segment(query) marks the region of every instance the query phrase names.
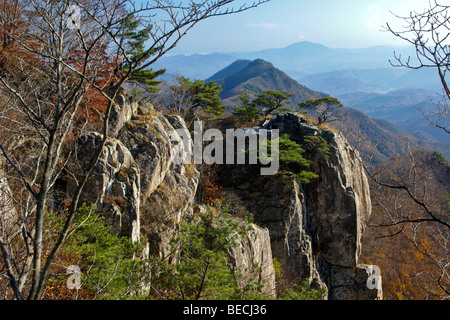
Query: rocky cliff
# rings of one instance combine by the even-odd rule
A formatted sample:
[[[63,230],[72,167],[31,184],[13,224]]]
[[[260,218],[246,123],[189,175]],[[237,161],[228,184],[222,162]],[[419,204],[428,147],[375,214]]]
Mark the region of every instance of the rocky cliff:
[[[233,266],[248,270],[251,265],[259,265],[259,278],[264,281],[264,290],[275,297],[276,287],[273,259],[277,259],[284,271],[299,283],[307,280],[312,288],[326,288],[329,299],[381,299],[381,290],[369,290],[366,285],[371,269],[358,263],[364,224],[371,212],[369,186],[358,156],[342,134],[319,130],[313,126],[307,124],[303,116],[288,114],[271,121],[268,127],[289,134],[292,140],[301,141],[305,135],[321,135],[330,146],[331,154],[329,159],[318,158],[314,160],[314,170],[321,177],[308,185],[298,184],[293,177],[281,172],[273,176],[260,176],[250,167],[226,167],[222,181],[227,203],[237,219],[248,214],[254,215],[254,222],[246,236],[238,241],[238,246],[229,252]],[[173,137],[179,129],[190,132],[181,117],[163,115],[147,105],[128,104],[126,97],[122,96],[112,116],[112,134],[83,195],[83,200],[97,204],[97,208],[105,214],[115,231],[135,239],[143,237],[148,240],[150,253],[164,255],[171,237],[176,233],[184,212],[191,212],[201,175],[194,165],[178,164],[173,161]],[[81,166],[89,153],[99,145],[100,134],[93,132],[78,138],[77,157]]]
[[[299,184],[292,175],[281,172],[273,176],[261,177],[249,168],[237,167],[230,167],[225,176],[227,202],[238,215],[253,214],[257,224],[269,230],[273,256],[280,262],[283,269],[300,282],[307,279],[312,288],[327,288],[329,299],[344,300],[353,300],[382,299],[382,290],[369,290],[366,284],[370,274],[368,266],[360,265],[358,261],[361,250],[361,237],[364,230],[364,225],[371,213],[371,206],[369,184],[357,151],[353,149],[343,135],[337,132],[323,131],[307,123],[305,118],[296,114],[288,114],[271,121],[268,127],[289,135],[291,139],[301,144],[305,136],[320,135],[327,141],[331,151],[328,159],[318,156],[314,158],[313,170],[320,177],[309,184]]]

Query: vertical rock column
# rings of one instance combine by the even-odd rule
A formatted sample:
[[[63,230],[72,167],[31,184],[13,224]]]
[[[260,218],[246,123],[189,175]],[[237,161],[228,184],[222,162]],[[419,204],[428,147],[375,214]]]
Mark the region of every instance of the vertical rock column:
[[[357,263],[361,250],[361,239],[365,224],[371,213],[371,206],[369,184],[358,154],[350,145],[341,133],[325,132],[321,134],[330,144],[331,153],[329,161],[319,157],[314,166],[315,172],[319,174],[319,179],[305,186],[307,215],[308,225],[313,238],[313,249],[316,256],[320,257],[320,272],[324,281],[329,285],[329,299],[341,300],[381,299],[382,295],[381,290],[371,291],[367,285],[367,281],[370,276],[367,266],[362,266]]]

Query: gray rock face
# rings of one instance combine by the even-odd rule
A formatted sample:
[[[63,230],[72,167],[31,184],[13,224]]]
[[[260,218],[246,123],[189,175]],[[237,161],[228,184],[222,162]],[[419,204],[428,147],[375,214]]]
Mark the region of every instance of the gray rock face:
[[[181,165],[172,164],[164,178],[157,188],[145,201],[146,205],[142,206],[141,217],[141,232],[149,241],[151,253],[165,255],[171,239],[176,232],[182,217],[194,201],[199,179],[199,174],[197,170],[192,167],[188,167]]]
[[[379,288],[369,288],[367,283],[372,274],[370,270],[372,266],[364,265],[358,265],[355,267],[350,268],[336,267],[331,269],[330,276],[330,281],[333,285],[330,291],[330,298],[334,300],[382,300],[383,296],[381,286],[381,277],[376,281],[380,281]]]
[[[329,160],[317,159],[315,165],[316,171],[319,175],[319,179],[305,186],[306,206],[308,213],[308,225],[313,238],[313,246],[323,261],[321,272],[325,281],[329,284],[330,294],[330,299],[339,299],[354,300],[363,297],[359,292],[366,286],[360,286],[356,278],[359,269],[358,260],[361,250],[361,239],[364,228],[364,224],[368,219],[371,213],[371,206],[369,184],[357,151],[352,149],[350,145],[343,135],[339,133],[326,132],[322,135],[329,142],[331,153]],[[344,286],[335,274],[345,274],[352,279],[352,285],[343,291]]]
[[[256,225],[252,224],[247,232],[245,237],[239,237],[237,241],[237,245],[229,251],[233,267],[239,269],[243,274],[243,280],[244,282],[252,277],[257,276],[257,280],[261,283],[263,283],[262,291],[272,297],[276,297],[275,271],[272,258],[272,254],[269,231]],[[242,284],[244,287],[245,283]]]
[[[304,192],[293,176],[280,174],[273,176],[258,176],[244,171],[234,172],[246,181],[240,184],[236,178],[227,188],[227,198],[226,203],[239,215],[253,214],[256,224],[268,230],[270,239],[273,258],[277,259],[285,273],[301,282],[308,280],[309,284],[316,289],[325,288],[316,267],[317,261],[312,249],[311,237],[308,232],[304,203]]]
[[[307,207],[311,215],[310,223],[313,228],[318,229],[322,239],[332,238],[340,251],[334,250],[330,251],[325,242],[319,247],[324,255],[331,264],[339,264],[346,266],[355,264],[360,254],[361,240],[364,224],[371,214],[371,205],[369,184],[358,154],[350,145],[342,134],[328,132],[324,135],[330,146],[331,152],[330,159],[326,161],[322,159],[317,160],[315,166],[320,177],[307,186]]]
[[[140,168],[141,176],[141,191],[143,200],[148,198],[162,182],[170,167],[172,162],[171,155],[171,150],[172,146],[170,137],[170,133],[174,130],[166,119],[154,112],[144,115],[140,115],[126,123],[119,133],[120,139],[130,151],[137,164]]]
[[[81,196],[82,202],[93,203],[97,205],[97,210],[103,213],[109,222],[113,227],[113,231],[131,237],[135,240],[139,239],[140,184],[140,175],[139,170],[129,150],[118,139],[107,139],[103,152],[86,185]],[[98,150],[102,139],[100,134],[93,132],[83,136],[78,139],[78,149],[77,158],[81,165],[85,166],[89,164],[93,151]]]
[[[108,139],[102,154],[84,190],[82,201],[96,204],[98,210],[104,214],[113,227],[113,231],[131,237],[136,240],[143,236],[149,240],[150,248],[154,254],[163,254],[180,221],[182,213],[189,208],[194,199],[198,185],[199,173],[193,166],[173,163],[172,158],[173,148],[171,136],[175,130],[184,128],[187,132],[186,125],[182,119],[176,117],[171,119],[174,126],[161,114],[149,107],[141,106],[135,110],[134,106],[130,106],[133,111],[126,111],[127,104],[119,106],[123,116],[128,121],[114,121],[117,139],[112,138]],[[98,149],[102,138],[100,134],[93,132],[78,138],[77,158],[81,166],[88,165],[94,150]]]
[[[115,103],[112,105],[110,114],[109,123],[109,127],[108,136],[116,139],[118,135],[121,128],[123,128],[124,124],[130,120],[140,107],[138,103],[131,100],[126,94],[123,89],[120,89],[116,96]]]
[[[369,290],[366,284],[369,274],[365,271],[367,268],[358,264],[358,260],[361,250],[361,238],[365,222],[371,214],[371,207],[369,185],[357,153],[340,133],[322,132],[312,126],[305,127],[303,117],[289,115],[274,121],[273,126],[280,130],[280,134],[287,133],[291,139],[300,143],[305,135],[314,135],[321,134],[329,144],[331,153],[329,159],[317,156],[311,169],[319,175],[319,179],[303,186],[298,184],[291,176],[280,173],[274,176],[260,177],[250,170],[243,168],[230,168],[229,179],[227,190],[229,204],[237,214],[253,214],[257,224],[269,230],[273,256],[277,258],[283,269],[300,282],[306,279],[313,288],[328,288],[328,299],[345,300],[370,299],[379,299],[383,296],[381,290]]]
[[[273,257],[279,261],[283,270],[300,283],[306,279],[313,289],[327,288],[329,299],[349,300],[382,298],[382,289],[369,289],[367,283],[372,274],[370,266],[359,265],[358,258],[361,251],[361,238],[365,222],[371,214],[369,185],[357,153],[342,134],[323,131],[308,124],[303,116],[291,113],[264,125],[268,128],[276,128],[300,143],[306,135],[320,135],[328,142],[331,152],[330,158],[315,157],[312,171],[316,172],[320,178],[307,185],[298,184],[293,175],[281,172],[273,176],[261,176],[258,166],[229,166],[223,180],[231,213],[238,217],[253,214],[255,221],[245,237],[239,239],[238,245],[229,252],[233,267],[252,273],[255,265],[260,266],[259,278],[264,281],[264,291],[274,296],[276,291]],[[165,117],[148,106],[131,105],[127,111],[125,98],[121,96],[117,112],[113,112],[114,138],[109,139],[83,195],[83,201],[96,203],[114,227],[115,231],[136,239],[142,236],[148,239],[151,253],[165,255],[171,238],[176,234],[183,213],[190,210],[196,195],[200,174],[193,165],[179,164],[173,161],[175,151],[173,137],[179,129],[188,137],[189,130],[181,117]],[[97,133],[91,133],[79,138],[77,158],[81,166],[86,165],[92,153],[99,145],[102,136]],[[182,152],[192,153],[193,145],[182,145]]]
[[[119,133],[120,138],[129,149],[140,169],[141,203],[141,232],[149,240],[151,252],[163,254],[180,221],[182,214],[193,202],[198,185],[199,173],[194,167],[188,164],[175,164],[173,160],[174,146],[171,139],[176,129],[187,130],[186,125],[180,117],[170,117],[172,125],[168,119],[153,110],[146,114],[133,117]],[[180,148],[184,148],[183,143]],[[188,148],[192,148],[191,144]]]

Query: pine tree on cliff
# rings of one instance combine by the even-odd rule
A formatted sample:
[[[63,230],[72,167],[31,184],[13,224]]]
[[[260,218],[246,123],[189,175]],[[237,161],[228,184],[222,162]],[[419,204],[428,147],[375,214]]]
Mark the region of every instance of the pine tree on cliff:
[[[193,80],[181,76],[177,78],[178,84],[171,86],[171,90],[176,94],[184,99],[185,108],[189,109],[188,114],[191,115],[199,108],[208,118],[216,118],[220,117],[226,108],[222,103],[222,101],[219,96],[223,88],[214,81],[206,82],[202,80]]]
[[[150,37],[152,26],[150,25],[144,26],[140,29],[141,20],[136,18],[132,15],[123,20],[121,27],[123,33],[119,34],[125,38],[127,50],[124,56],[127,57],[123,64],[121,71],[126,74],[132,70],[134,70],[130,73],[129,82],[137,84],[144,85],[147,92],[154,92],[160,89],[156,86],[162,81],[154,80],[159,76],[165,73],[165,69],[154,71],[151,69],[143,69],[137,68],[141,65],[157,52],[161,48],[155,48],[152,50],[146,50],[145,45],[146,42]]]

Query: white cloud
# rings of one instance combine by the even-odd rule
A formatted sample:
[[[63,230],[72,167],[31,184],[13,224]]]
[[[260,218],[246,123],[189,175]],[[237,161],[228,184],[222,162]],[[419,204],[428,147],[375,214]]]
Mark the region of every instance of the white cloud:
[[[247,27],[256,28],[273,30],[274,29],[279,29],[280,27],[280,25],[274,23],[266,22],[263,22],[259,23],[249,23],[245,24]]]

